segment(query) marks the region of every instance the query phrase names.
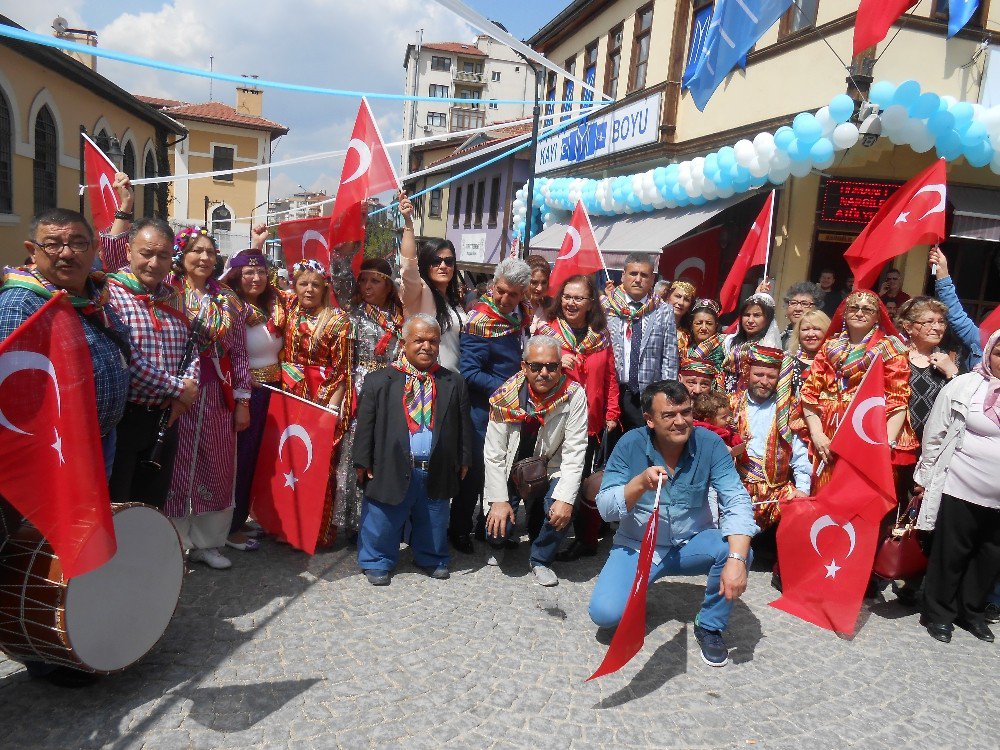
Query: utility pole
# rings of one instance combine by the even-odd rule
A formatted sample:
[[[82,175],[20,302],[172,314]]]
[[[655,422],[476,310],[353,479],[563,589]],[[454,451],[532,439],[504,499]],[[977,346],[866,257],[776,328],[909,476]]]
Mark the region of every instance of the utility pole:
[[[533,193],[535,178],[535,170],[540,118],[540,80],[539,71],[535,64],[525,56],[521,55],[531,69],[535,79],[533,116],[532,125],[531,143],[529,151],[529,172],[527,184],[526,205],[527,210],[524,241],[522,245],[521,253],[522,259],[530,256],[530,239],[533,214]]]

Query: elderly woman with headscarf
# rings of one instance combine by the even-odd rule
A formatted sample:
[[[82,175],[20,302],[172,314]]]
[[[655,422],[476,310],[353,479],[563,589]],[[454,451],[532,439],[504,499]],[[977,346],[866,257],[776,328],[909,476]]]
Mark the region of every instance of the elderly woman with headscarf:
[[[935,531],[924,586],[924,607],[921,622],[933,638],[949,643],[955,623],[983,641],[993,642],[994,636],[985,622],[986,597],[1000,574],[1000,435],[1000,331],[994,331],[985,343],[983,360],[972,372],[956,377],[941,389],[924,429],[921,455],[914,478],[923,497],[916,528]]]
[[[699,297],[685,316],[684,328],[690,332],[686,350],[682,352],[682,358],[710,360],[720,373],[726,354],[722,334],[719,328],[720,304],[714,300]]]
[[[902,343],[885,307],[875,293],[868,290],[855,290],[838,307],[824,342],[811,366],[808,376],[800,391],[801,406],[808,431],[816,476],[812,487],[813,493],[829,481],[833,465],[830,443],[864,376],[876,359],[881,357],[884,367],[884,389],[886,396],[887,429],[890,445],[894,448],[905,421],[910,392],[909,379],[910,374],[906,346]]]
[[[725,357],[722,367],[726,391],[732,393],[745,385],[750,352],[755,345],[781,349],[781,335],[775,323],[775,301],[768,293],[758,291],[746,299],[739,309],[738,327],[735,332],[726,336],[723,342]]]

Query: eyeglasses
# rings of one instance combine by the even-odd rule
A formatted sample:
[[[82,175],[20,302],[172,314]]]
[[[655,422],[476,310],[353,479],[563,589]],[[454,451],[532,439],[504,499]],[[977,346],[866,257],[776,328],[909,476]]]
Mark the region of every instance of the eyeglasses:
[[[578,304],[581,304],[592,300],[588,297],[567,295],[563,294],[561,298],[564,302],[574,302]]]
[[[932,319],[932,320],[914,321],[911,322],[912,325],[924,327],[925,326],[932,326],[942,328],[946,328],[947,324],[944,320],[936,319]]]
[[[544,369],[550,372],[557,372],[560,367],[560,362],[554,362],[543,363],[535,362],[525,362],[525,364],[532,373],[538,373]]]
[[[262,268],[246,268],[242,270],[242,277],[246,278],[265,277],[267,276],[267,270]]]
[[[794,300],[795,299],[786,301],[786,306],[790,308],[796,308],[800,307],[808,309],[814,308],[816,304],[812,301]]]
[[[454,267],[456,262],[455,258],[452,256],[438,256],[433,259],[430,265],[432,266],[438,266],[443,264],[448,267]]]
[[[878,310],[875,308],[867,306],[853,305],[847,305],[845,308],[845,313],[853,315],[860,313],[864,314],[866,316],[873,316],[877,314]]]
[[[81,254],[92,248],[92,240],[74,239],[68,242],[52,241],[54,242],[39,243],[32,240],[32,243],[48,255],[54,257],[59,255],[64,247],[68,247],[74,254]]]

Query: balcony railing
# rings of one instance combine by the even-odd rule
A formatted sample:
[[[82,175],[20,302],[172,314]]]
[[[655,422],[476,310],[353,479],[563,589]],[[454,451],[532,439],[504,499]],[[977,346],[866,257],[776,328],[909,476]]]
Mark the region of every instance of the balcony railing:
[[[485,75],[481,73],[456,70],[453,73],[453,79],[455,82],[468,84],[481,85],[486,85]]]
[[[484,127],[486,116],[484,110],[464,107],[452,107],[450,110],[450,132],[469,130]]]

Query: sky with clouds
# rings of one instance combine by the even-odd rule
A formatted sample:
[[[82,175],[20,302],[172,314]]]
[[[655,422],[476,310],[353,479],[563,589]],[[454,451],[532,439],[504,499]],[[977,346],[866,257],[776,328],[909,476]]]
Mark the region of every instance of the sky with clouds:
[[[407,44],[415,41],[417,30],[423,28],[425,41],[472,41],[476,32],[450,11],[429,0],[290,0],[286,2],[255,0],[133,0],[127,3],[105,0],[0,0],[0,12],[31,31],[49,34],[56,15],[66,17],[71,27],[96,29],[101,47],[191,67],[207,68],[213,55],[215,70],[237,75],[250,74],[271,80],[363,91],[402,93],[404,80],[403,60]],[[355,99],[270,90],[264,92],[264,116],[290,127],[290,134],[278,140],[273,158],[279,160],[346,147],[359,102]],[[209,81],[100,59],[98,71],[133,93],[197,102],[209,100]],[[569,0],[534,0],[530,2],[467,1],[475,10],[504,24],[513,35],[525,39],[565,7]],[[273,171],[271,198],[294,194],[300,184],[310,189],[335,191],[343,159],[332,159]],[[372,101],[372,108],[387,142],[400,139],[402,102]],[[212,84],[213,99],[235,105],[235,85],[217,81]]]

